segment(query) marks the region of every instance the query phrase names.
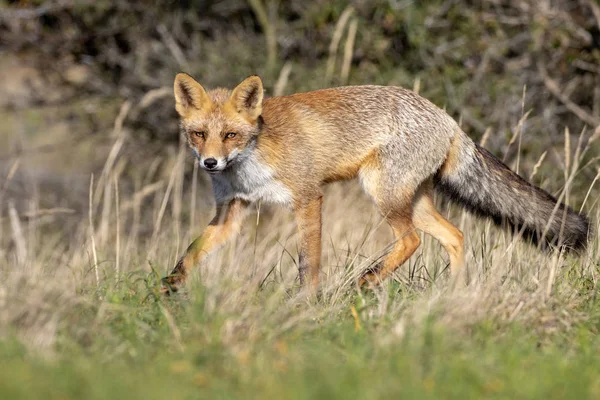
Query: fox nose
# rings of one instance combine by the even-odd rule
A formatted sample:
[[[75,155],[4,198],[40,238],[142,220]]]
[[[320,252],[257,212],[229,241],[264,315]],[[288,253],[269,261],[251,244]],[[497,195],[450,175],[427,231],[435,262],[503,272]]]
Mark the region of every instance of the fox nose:
[[[205,165],[207,169],[212,169],[216,167],[218,163],[216,159],[214,158],[209,158],[205,160],[204,161],[204,165]]]

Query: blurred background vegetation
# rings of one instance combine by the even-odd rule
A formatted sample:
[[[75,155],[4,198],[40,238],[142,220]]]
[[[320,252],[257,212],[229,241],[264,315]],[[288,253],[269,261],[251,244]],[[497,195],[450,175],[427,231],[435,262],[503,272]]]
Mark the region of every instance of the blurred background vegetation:
[[[297,1],[280,0],[94,1],[1,1],[0,13],[0,177],[8,177],[1,196],[16,199],[17,207],[25,211],[29,205],[21,200],[40,193],[38,208],[61,207],[79,211],[86,208],[90,173],[100,171],[116,139],[123,139],[116,151],[125,190],[131,191],[166,176],[170,171],[180,144],[171,88],[174,74],[187,71],[207,87],[231,87],[250,74],[262,75],[269,96],[344,84],[398,85],[413,88],[450,113],[475,140],[484,140],[486,146],[510,164],[519,157],[521,172],[527,176],[545,150],[549,154],[536,179],[549,190],[560,190],[562,172],[554,168],[564,151],[565,127],[575,138],[584,130],[600,125],[600,7],[595,0],[359,0],[355,1],[325,0]],[[577,181],[586,188],[597,172],[589,167]],[[186,163],[186,179],[191,179],[191,156]],[[515,126],[523,133],[517,149]]]

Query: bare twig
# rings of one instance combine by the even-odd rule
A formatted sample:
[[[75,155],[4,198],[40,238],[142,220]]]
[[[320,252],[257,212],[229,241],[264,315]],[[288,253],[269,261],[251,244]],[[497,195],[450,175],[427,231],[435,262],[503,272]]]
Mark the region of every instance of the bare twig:
[[[133,109],[131,115],[133,119],[137,118],[140,112],[148,107],[156,101],[165,97],[170,97],[173,93],[173,89],[167,86],[163,86],[155,89],[153,89],[144,94],[144,95]]]
[[[189,69],[189,65],[183,52],[180,47],[175,40],[168,30],[163,24],[159,24],[156,29],[160,36],[164,44],[169,50],[175,59],[178,63],[180,68],[187,70]]]
[[[574,114],[579,118],[588,124],[594,126],[600,125],[600,117],[591,114],[573,102],[565,96],[556,81],[555,81],[549,77],[545,68],[539,63],[538,68],[545,85],[550,92],[560,101]]]
[[[17,215],[19,219],[25,219],[29,220],[49,216],[64,214],[75,214],[76,210],[68,208],[56,207],[55,208],[41,209],[37,209],[23,212]],[[2,218],[0,218],[0,221],[2,221]]]
[[[578,60],[573,61],[572,65],[575,67],[579,68],[586,71],[591,72],[598,74],[600,74],[600,66],[580,59],[576,59]]]
[[[54,207],[56,208],[40,209],[31,211],[27,211],[20,214],[20,218],[32,219],[47,216],[59,214],[75,214],[76,211],[74,209],[59,207]]]
[[[600,7],[597,2],[597,0],[588,0],[588,3],[596,19],[597,24],[599,29],[600,29]]]
[[[274,70],[277,59],[277,41],[275,28],[274,24],[270,22],[266,8],[262,1],[263,0],[247,0],[256,16],[258,21],[264,32],[267,45],[267,62],[266,66],[267,74],[270,75]]]
[[[4,8],[0,15],[0,19],[8,20],[21,19],[32,19],[41,17],[49,13],[54,12],[73,7],[77,3],[73,0],[64,0],[52,3],[48,1],[44,2],[41,6],[33,8],[29,8],[12,10]],[[84,0],[82,1],[78,1],[78,3],[89,3],[89,0]]]
[[[133,195],[131,200],[124,202],[121,207],[121,211],[127,211],[133,208],[137,205],[141,203],[143,199],[161,189],[164,185],[164,181],[159,181],[151,184],[147,185]]]

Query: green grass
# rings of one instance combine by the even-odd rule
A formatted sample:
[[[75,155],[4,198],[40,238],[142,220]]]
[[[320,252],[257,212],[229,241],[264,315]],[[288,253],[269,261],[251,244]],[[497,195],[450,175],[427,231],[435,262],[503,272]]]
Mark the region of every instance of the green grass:
[[[456,329],[447,327],[443,310],[433,307],[419,323],[397,318],[391,312],[376,318],[368,316],[382,304],[376,295],[389,296],[387,300],[413,307],[420,297],[432,295],[429,289],[409,296],[396,284],[374,294],[348,290],[338,307],[331,307],[326,299],[306,301],[281,292],[257,291],[251,295],[253,304],[233,311],[224,305],[231,300],[210,298],[215,294],[197,284],[185,295],[163,298],[153,295],[153,275],[134,274],[120,285],[87,294],[88,303],[74,305],[62,315],[53,351],[45,352],[27,348],[15,337],[5,337],[0,343],[0,398],[91,399],[118,398],[287,398],[294,399],[399,398],[595,398],[600,397],[600,341],[596,332],[600,326],[600,308],[591,295],[574,310],[585,312],[588,318],[566,326],[551,320],[536,326],[506,320],[494,315]],[[248,321],[248,310],[264,309],[259,321]],[[358,323],[353,317],[349,307],[358,305]],[[305,318],[283,327],[296,314]],[[224,304],[208,304],[215,300]]]

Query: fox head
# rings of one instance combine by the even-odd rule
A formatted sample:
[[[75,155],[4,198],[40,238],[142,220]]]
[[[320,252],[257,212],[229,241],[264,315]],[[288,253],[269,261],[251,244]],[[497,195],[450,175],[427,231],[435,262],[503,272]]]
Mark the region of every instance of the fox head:
[[[178,73],[174,82],[174,92],[176,103],[176,108],[181,120],[181,128],[192,151],[199,160],[200,167],[213,174],[222,171],[242,155],[244,150],[252,146],[260,129],[263,95],[263,87],[261,79],[257,76],[249,76],[232,91],[224,89],[216,89],[207,92],[199,83],[190,76],[184,73]]]

